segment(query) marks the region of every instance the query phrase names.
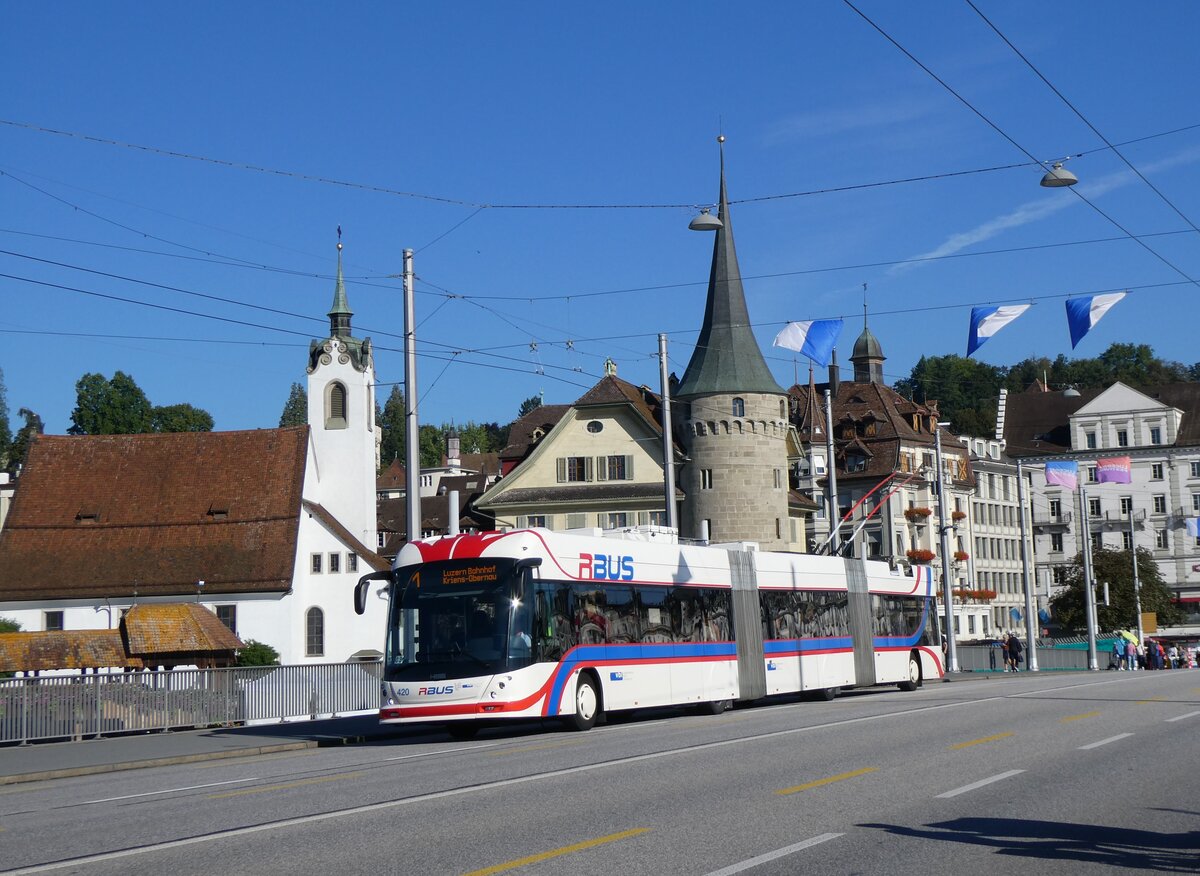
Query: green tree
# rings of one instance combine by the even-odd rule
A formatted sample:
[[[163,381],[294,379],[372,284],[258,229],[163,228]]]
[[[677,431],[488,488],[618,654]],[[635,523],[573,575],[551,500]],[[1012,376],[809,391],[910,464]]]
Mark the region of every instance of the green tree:
[[[44,432],[44,427],[41,417],[34,412],[26,408],[21,408],[17,414],[24,419],[24,425],[18,431],[11,444],[8,455],[8,471],[15,471],[19,466],[23,465],[30,445],[34,437]]]
[[[446,446],[446,428],[426,424],[419,426],[419,459],[421,467],[435,467],[441,465]]]
[[[0,633],[13,632],[17,632],[22,629],[21,624],[17,621],[10,618],[0,617]]]
[[[486,423],[478,424],[470,422],[458,428],[460,440],[460,448],[463,453],[490,453],[502,450],[507,443],[507,429],[501,427],[496,423]]]
[[[531,412],[542,405],[542,399],[540,395],[535,395],[526,399],[520,404],[517,417],[520,418]]]
[[[938,401],[939,416],[951,422],[951,430],[960,434],[989,435],[994,432],[996,401],[1005,379],[1005,369],[956,355],[922,357],[912,370],[909,377],[897,382],[894,387],[898,392],[919,403]]]
[[[243,648],[238,650],[236,666],[268,666],[279,665],[279,653],[275,648],[267,644],[252,639],[246,641]]]
[[[106,380],[101,374],[87,373],[76,383],[77,403],[71,415],[72,425],[67,431],[74,435],[139,434],[152,431],[152,405],[132,377],[118,370],[111,380]]]
[[[406,413],[404,395],[399,385],[393,385],[377,421],[381,428],[381,439],[380,456],[381,464],[385,467],[391,464],[393,460],[405,461],[406,443]]]
[[[279,420],[279,427],[304,425],[308,423],[307,403],[307,394],[304,387],[299,382],[293,382]]]
[[[0,368],[0,470],[4,470],[8,461],[8,457],[13,438],[9,418],[9,412],[7,400],[7,392],[4,380],[3,370]]]
[[[1137,623],[1132,578],[1132,556],[1128,550],[1097,549],[1093,551],[1093,576],[1095,581],[1109,583],[1110,606],[1097,605],[1097,618],[1100,630],[1137,629]],[[1159,624],[1168,626],[1182,622],[1184,613],[1173,603],[1171,591],[1164,582],[1153,554],[1147,549],[1138,547],[1137,554],[1142,612],[1156,612]],[[1086,628],[1085,597],[1081,556],[1077,556],[1065,575],[1067,588],[1051,600],[1053,618],[1067,630],[1080,631]]]
[[[212,416],[206,411],[185,403],[168,406],[155,406],[152,411],[152,431],[158,433],[191,432],[212,432],[214,424]]]

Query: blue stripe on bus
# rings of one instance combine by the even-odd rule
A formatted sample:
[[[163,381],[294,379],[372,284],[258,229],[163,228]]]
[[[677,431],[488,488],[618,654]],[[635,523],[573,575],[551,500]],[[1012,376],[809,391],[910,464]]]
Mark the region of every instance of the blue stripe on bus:
[[[637,643],[592,645],[578,646],[565,655],[556,669],[550,693],[547,711],[548,715],[558,715],[563,688],[568,678],[580,663],[635,661],[669,662],[673,659],[736,657],[735,643],[731,642],[696,643],[692,642],[676,642],[672,643]]]
[[[821,651],[835,649],[850,649],[854,646],[851,636],[836,637],[809,639],[788,639],[768,640],[764,641],[764,655],[787,653],[813,651]]]

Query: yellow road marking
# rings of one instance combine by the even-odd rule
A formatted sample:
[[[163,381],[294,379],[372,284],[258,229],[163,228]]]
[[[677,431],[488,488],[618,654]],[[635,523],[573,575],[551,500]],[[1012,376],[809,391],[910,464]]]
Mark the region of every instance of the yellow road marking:
[[[363,772],[354,772],[300,780],[292,782],[260,787],[207,795],[209,799],[219,799],[293,788],[327,782],[363,776]]]
[[[569,746],[574,746],[582,744],[582,741],[570,741],[535,745],[531,745],[490,752],[488,756],[500,756],[515,753],[553,749]]]
[[[1014,733],[1010,731],[991,736],[965,742],[954,744],[948,747],[953,750],[961,749],[979,744],[995,741],[1012,736]]]
[[[1065,723],[1097,716],[1101,714],[1098,710],[1073,716],[1064,717],[1060,719],[1060,723]]]
[[[775,792],[778,795],[788,795],[819,787],[843,780],[855,777],[876,771],[879,768],[868,767],[836,775],[826,778],[813,781],[808,783],[779,790]]]
[[[1165,701],[1166,697],[1164,696],[1158,696],[1147,699],[1139,700],[1138,699],[1137,704],[1148,704],[1158,702]]]
[[[488,876],[569,854],[640,835],[649,832],[650,828],[635,828],[548,851],[482,869],[472,871],[463,876]]]

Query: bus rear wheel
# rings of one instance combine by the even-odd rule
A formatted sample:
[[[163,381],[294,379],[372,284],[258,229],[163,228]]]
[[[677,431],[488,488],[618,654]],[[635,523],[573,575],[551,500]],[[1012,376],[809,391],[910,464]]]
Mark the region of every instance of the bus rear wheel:
[[[575,729],[581,731],[589,730],[594,726],[601,711],[599,694],[593,676],[585,673],[580,675],[577,681],[575,696],[575,713],[568,718],[568,724]]]
[[[471,721],[457,721],[446,724],[446,730],[455,740],[468,740],[474,738],[480,729],[478,723]]]
[[[696,710],[703,715],[718,715],[732,709],[733,704],[731,700],[725,699],[699,703]]]
[[[908,692],[914,691],[921,685],[921,668],[916,654],[910,654],[908,662],[908,679],[897,684],[900,690]]]

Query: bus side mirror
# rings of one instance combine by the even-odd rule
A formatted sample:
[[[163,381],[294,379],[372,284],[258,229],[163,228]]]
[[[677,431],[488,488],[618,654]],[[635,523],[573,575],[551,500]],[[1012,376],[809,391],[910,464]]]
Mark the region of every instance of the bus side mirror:
[[[366,609],[366,597],[370,582],[380,580],[385,580],[390,582],[392,578],[392,573],[389,569],[385,571],[376,572],[365,575],[360,578],[355,588],[354,595],[354,606],[356,614],[363,615]]]

